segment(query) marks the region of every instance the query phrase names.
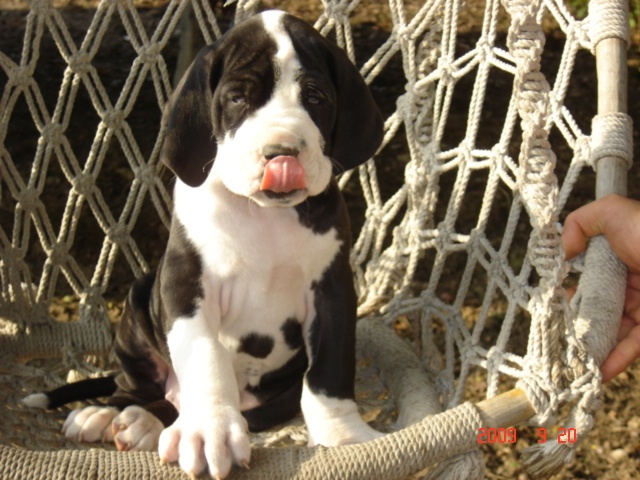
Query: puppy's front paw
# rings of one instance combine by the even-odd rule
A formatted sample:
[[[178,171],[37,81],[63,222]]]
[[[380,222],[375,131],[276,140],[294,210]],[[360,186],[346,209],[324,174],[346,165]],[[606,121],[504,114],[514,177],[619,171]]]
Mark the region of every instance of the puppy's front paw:
[[[164,427],[161,421],[154,415],[141,407],[133,405],[126,408],[118,415],[112,421],[111,427],[113,439],[118,450],[123,451],[156,451],[159,437]]]
[[[62,431],[67,438],[82,442],[86,442],[113,441],[113,437],[111,427],[112,420],[118,415],[119,411],[112,407],[91,406],[73,410],[69,415],[63,424]]]
[[[229,472],[233,462],[241,466],[247,467],[250,459],[250,447],[246,421],[236,408],[224,406],[214,408],[204,416],[191,412],[181,412],[175,423],[163,431],[160,437],[158,450],[162,462],[173,462],[178,461],[182,469],[190,475],[196,475],[208,468],[209,474],[214,478],[224,478]]]

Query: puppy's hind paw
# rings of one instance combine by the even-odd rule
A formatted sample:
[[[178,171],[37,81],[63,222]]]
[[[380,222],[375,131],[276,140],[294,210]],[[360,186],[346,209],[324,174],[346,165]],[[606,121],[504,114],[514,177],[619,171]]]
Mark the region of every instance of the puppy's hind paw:
[[[113,419],[118,415],[119,411],[112,407],[91,406],[74,410],[69,415],[63,424],[62,431],[67,438],[82,442],[86,442],[113,441],[113,436],[111,432],[111,424]]]
[[[159,437],[164,427],[161,421],[154,415],[143,408],[135,405],[126,408],[117,416],[113,420],[111,427],[113,438],[116,446],[119,451],[156,451]]]

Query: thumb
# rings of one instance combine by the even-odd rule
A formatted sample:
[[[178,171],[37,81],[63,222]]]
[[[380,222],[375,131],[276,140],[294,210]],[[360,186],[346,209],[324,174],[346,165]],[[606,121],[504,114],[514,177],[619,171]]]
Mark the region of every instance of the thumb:
[[[614,196],[608,196],[590,203],[576,210],[567,216],[564,225],[562,236],[562,241],[567,259],[571,259],[586,249],[589,238],[602,234],[606,234],[606,229],[607,215],[611,210],[620,197]]]

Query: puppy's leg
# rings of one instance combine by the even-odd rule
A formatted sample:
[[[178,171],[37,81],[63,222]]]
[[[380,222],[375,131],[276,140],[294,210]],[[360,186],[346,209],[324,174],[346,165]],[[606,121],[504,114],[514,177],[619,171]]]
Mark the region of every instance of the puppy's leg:
[[[293,385],[276,396],[272,397],[264,403],[252,409],[248,410],[242,412],[249,425],[249,429],[254,432],[259,432],[273,427],[288,421],[297,415],[300,411],[300,404],[302,388],[302,378],[293,380]]]
[[[301,405],[308,429],[310,446],[321,444],[329,446],[370,441],[383,435],[369,426],[360,416],[355,401],[354,385],[355,377],[355,336],[356,298],[346,250],[344,250],[325,274],[314,290],[315,318],[308,329],[309,357],[309,368],[304,378]]]
[[[196,475],[208,468],[210,475],[215,478],[227,476],[233,462],[246,467],[251,456],[246,421],[239,410],[239,392],[230,354],[218,340],[217,323],[213,315],[205,315],[202,308],[197,308],[193,316],[177,318],[167,336],[167,340],[180,390],[179,400],[180,412],[176,422],[161,433],[158,450],[162,460],[168,462],[178,461],[182,469],[189,474]]]
[[[165,399],[164,386],[170,369],[167,364],[151,346],[146,332],[153,332],[149,310],[149,301],[154,279],[152,275],[140,279],[134,283],[127,299],[116,337],[115,352],[121,367],[121,371],[116,378],[117,390],[108,400],[106,407],[92,406],[74,410],[64,423],[63,432],[69,438],[85,442],[114,441],[120,450],[154,450],[157,446],[159,435],[163,428],[173,422],[177,416],[176,408]]]

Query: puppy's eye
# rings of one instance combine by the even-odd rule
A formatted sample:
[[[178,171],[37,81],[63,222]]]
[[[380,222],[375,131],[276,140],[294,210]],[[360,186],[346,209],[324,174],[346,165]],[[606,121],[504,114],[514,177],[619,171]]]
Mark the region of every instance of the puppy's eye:
[[[312,87],[307,87],[303,95],[304,100],[308,103],[312,105],[320,105],[325,102],[325,97],[323,93],[316,88]]]
[[[246,103],[246,99],[244,95],[240,94],[234,94],[230,97],[230,101],[232,104],[239,105]]]

